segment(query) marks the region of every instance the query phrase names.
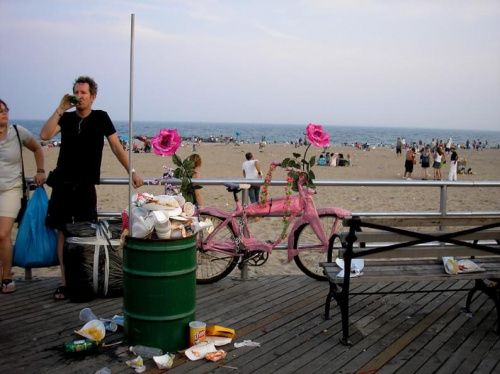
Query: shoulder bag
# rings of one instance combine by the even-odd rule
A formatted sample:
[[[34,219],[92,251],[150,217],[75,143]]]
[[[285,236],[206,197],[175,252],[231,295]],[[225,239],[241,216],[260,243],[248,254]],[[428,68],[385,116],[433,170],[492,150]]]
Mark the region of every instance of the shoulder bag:
[[[19,143],[20,149],[22,169],[22,184],[23,192],[21,200],[21,207],[15,220],[15,222],[20,223],[23,217],[27,207],[29,197],[28,196],[28,190],[26,181],[25,177],[23,157],[23,153],[22,150],[23,146],[20,138],[18,128],[17,130],[17,125],[13,125],[14,128],[16,132]]]

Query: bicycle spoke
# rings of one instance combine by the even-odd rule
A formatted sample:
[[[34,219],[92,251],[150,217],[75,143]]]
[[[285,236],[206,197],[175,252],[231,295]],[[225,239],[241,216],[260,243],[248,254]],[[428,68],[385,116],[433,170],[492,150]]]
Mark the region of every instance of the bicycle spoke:
[[[230,243],[235,240],[235,235],[232,229],[229,225],[223,226],[225,219],[206,214],[202,214],[199,221],[210,222],[213,226],[201,232],[198,239],[197,264],[198,264],[196,276],[198,284],[213,283],[227,276],[235,268],[240,258],[235,256],[236,252],[236,243],[233,254],[209,250],[205,250],[203,244],[207,241],[214,245],[221,243]]]
[[[299,250],[298,254],[293,258],[299,268],[307,275],[318,280],[325,280],[326,278],[323,274],[323,270],[319,265],[320,262],[327,262],[327,247],[323,245],[309,224],[306,224],[297,230],[295,241],[295,248]],[[326,214],[319,217],[324,231],[329,239],[333,227],[338,219],[335,215]],[[338,220],[336,232],[340,232],[342,229],[342,222]],[[341,248],[340,238],[335,241],[334,248]],[[334,259],[336,258],[336,254],[334,251]]]

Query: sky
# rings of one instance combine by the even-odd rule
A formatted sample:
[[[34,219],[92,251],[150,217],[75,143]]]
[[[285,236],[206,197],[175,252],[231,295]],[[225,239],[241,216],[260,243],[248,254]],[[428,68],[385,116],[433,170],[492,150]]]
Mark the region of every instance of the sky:
[[[325,125],[409,127],[500,130],[500,0],[197,0],[84,0],[0,0],[0,97],[10,106],[10,119],[46,119],[53,113],[63,95],[71,92],[73,82],[79,75],[89,75],[97,81],[100,90],[93,108],[106,110],[114,120],[130,120],[130,90],[132,86],[132,120],[137,121],[229,122],[244,123],[305,124],[312,122]]]

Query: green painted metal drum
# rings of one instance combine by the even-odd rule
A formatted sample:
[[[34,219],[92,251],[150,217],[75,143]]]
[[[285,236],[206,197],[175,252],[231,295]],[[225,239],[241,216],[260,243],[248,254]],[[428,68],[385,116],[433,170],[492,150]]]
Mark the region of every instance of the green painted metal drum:
[[[196,236],[186,238],[163,240],[143,239],[135,238],[128,236],[126,240],[124,250],[123,273],[123,310],[125,322],[124,328],[127,341],[130,345],[142,345],[160,348],[165,352],[172,352],[189,347],[189,322],[195,320],[196,302]]]

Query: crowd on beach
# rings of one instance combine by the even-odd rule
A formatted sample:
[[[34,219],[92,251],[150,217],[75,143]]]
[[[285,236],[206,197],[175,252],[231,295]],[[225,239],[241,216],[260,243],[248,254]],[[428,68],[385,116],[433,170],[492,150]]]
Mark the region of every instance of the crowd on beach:
[[[429,169],[432,165],[434,180],[443,180],[442,170],[447,161],[447,156],[450,155],[450,164],[448,178],[449,181],[457,181],[457,173],[466,174],[470,174],[472,169],[466,169],[466,158],[459,159],[456,151],[457,147],[450,137],[446,143],[442,140],[432,139],[430,143],[424,146],[422,140],[418,144],[414,143],[410,145],[402,138],[398,137],[396,143],[396,157],[403,157],[403,149],[405,149],[405,170],[403,179],[408,180],[412,180],[414,166],[417,162],[417,155],[419,155],[419,162],[421,166],[421,179],[425,180],[429,179]],[[480,150],[476,144],[474,149]],[[467,139],[467,146],[470,144]]]

